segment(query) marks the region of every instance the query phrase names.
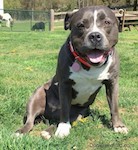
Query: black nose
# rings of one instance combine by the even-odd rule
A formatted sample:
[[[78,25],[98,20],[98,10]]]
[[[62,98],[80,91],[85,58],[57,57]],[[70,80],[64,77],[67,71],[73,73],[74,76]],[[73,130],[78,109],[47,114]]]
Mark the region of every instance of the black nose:
[[[100,42],[102,39],[102,35],[98,32],[91,32],[93,33],[89,34],[89,40],[94,43]]]

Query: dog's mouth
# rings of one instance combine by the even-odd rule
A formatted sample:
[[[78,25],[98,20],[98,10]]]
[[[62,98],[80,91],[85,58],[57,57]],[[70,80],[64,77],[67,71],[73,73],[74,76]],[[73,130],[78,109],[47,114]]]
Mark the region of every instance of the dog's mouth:
[[[108,54],[110,50],[108,51],[96,49],[93,49],[95,50],[91,50],[87,55],[86,53],[87,60],[91,62],[93,64],[97,64],[105,62]]]
[[[100,64],[100,66],[105,63],[108,59],[108,57],[112,52],[113,48],[108,49],[110,50],[106,49],[100,49],[94,48],[96,49],[90,49],[86,47],[82,47],[84,48],[82,49],[81,50],[77,52],[78,51],[74,51],[73,47],[71,42],[69,42],[70,50],[75,58],[77,60],[83,64],[84,65],[90,68],[93,65],[99,66]]]

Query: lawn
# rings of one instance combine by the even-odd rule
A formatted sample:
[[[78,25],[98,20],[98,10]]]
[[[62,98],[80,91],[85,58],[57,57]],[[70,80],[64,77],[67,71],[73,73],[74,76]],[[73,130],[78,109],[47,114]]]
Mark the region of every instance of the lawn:
[[[41,123],[35,126],[33,131],[21,138],[14,137],[14,131],[22,125],[22,118],[25,112],[25,108],[28,98],[34,90],[37,87],[45,82],[53,76],[56,68],[57,56],[61,46],[66,39],[69,32],[59,29],[53,32],[0,32],[0,130],[0,150],[76,150],[93,150],[91,149],[100,150],[138,150],[138,144],[138,95],[137,89],[138,87],[138,31],[134,28],[131,32],[127,31],[119,34],[119,42],[117,46],[118,52],[120,56],[121,65],[120,70],[120,91],[119,98],[120,114],[129,130],[129,134],[125,135],[114,133],[109,126],[110,118],[108,106],[104,92],[104,88],[102,89],[95,102],[91,107],[91,115],[83,122],[79,122],[72,128],[71,133],[67,138],[61,139],[53,138],[47,141],[40,137],[40,131],[46,128],[45,124]]]
[[[36,24],[35,23],[41,22],[39,21],[33,21],[29,20],[25,20],[23,21],[14,21],[13,26],[14,27],[10,28],[6,27],[6,23],[4,20],[1,25],[0,23],[0,31],[6,32],[4,31],[22,32],[27,32],[31,31],[32,26]],[[48,21],[44,21],[42,20],[45,24],[45,30],[48,31],[49,29],[49,22]]]

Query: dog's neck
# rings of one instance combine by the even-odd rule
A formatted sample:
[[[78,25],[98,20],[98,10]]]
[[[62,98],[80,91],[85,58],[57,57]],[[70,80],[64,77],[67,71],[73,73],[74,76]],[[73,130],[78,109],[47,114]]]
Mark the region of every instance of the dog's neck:
[[[71,42],[70,40],[69,42],[69,48],[71,52],[77,61],[78,61],[84,65],[89,68],[91,67],[91,65],[88,61],[83,58],[75,51]]]

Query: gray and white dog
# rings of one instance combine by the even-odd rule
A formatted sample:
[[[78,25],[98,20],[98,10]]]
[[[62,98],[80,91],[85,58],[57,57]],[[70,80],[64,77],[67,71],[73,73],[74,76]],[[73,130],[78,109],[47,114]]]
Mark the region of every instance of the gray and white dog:
[[[37,89],[32,96],[29,101],[27,107],[27,114],[24,126],[18,130],[16,134],[24,134],[32,130],[34,123],[35,119],[42,115],[46,118],[50,120],[55,118],[59,123],[57,129],[55,133],[56,136],[62,138],[69,135],[71,127],[71,122],[75,120],[79,115],[85,115],[90,106],[94,101],[97,94],[102,86],[105,85],[107,100],[109,105],[111,116],[112,125],[115,132],[126,133],[128,132],[128,130],[121,120],[119,116],[118,107],[118,84],[119,62],[118,56],[115,47],[118,41],[118,23],[116,18],[114,14],[108,7],[102,6],[93,6],[91,7],[86,7],[81,9],[76,12],[66,14],[65,19],[64,26],[65,30],[69,29],[71,30],[70,34],[61,49],[59,53],[57,67],[55,76],[49,81]]]

